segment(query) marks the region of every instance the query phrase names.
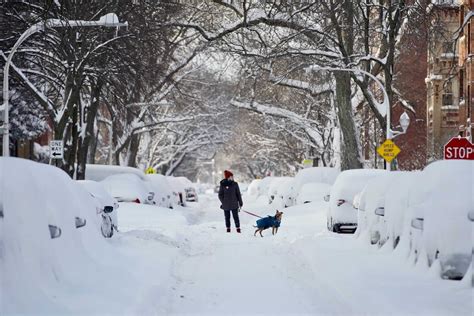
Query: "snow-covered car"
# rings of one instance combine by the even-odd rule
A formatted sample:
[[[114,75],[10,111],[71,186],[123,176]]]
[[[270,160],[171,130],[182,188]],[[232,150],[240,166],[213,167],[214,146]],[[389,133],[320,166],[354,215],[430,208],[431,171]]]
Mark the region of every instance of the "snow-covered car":
[[[415,191],[417,180],[422,174],[418,171],[414,172],[404,172],[392,181],[391,185],[393,189],[386,192],[385,197],[385,202],[384,217],[387,224],[386,236],[381,235],[381,238],[386,239],[391,245],[393,249],[397,247],[401,239],[402,235],[408,236],[410,229],[411,221],[412,217],[408,213],[410,206],[409,200],[410,192]]]
[[[472,209],[474,204],[474,161],[464,160],[445,160],[432,163],[423,170],[421,179],[422,183],[416,193],[422,202],[418,207],[422,208],[422,213],[417,217],[423,221],[421,229],[423,253],[426,253],[429,267],[438,259],[441,269],[441,277],[452,279],[461,279],[468,269],[472,259],[472,225],[469,219],[469,213]]]
[[[81,180],[76,182],[81,185],[97,202],[96,210],[98,216],[102,222],[101,227],[101,231],[104,237],[109,238],[113,236],[113,230],[118,231],[118,221],[117,210],[119,207],[117,200],[110,195],[105,189],[101,183],[95,181],[89,180]]]
[[[295,199],[294,178],[290,177],[289,178],[285,178],[285,180],[281,182],[277,189],[277,197],[281,206],[285,208],[290,207],[295,205]]]
[[[119,202],[131,202],[147,204],[153,204],[154,192],[151,192],[146,183],[140,179],[137,175],[133,174],[116,174],[106,178],[100,182],[104,187],[107,192]]]
[[[385,172],[384,170],[368,169],[356,169],[354,170],[347,170],[340,173],[331,189],[327,217],[327,226],[329,230],[334,232],[349,231],[355,231],[357,227],[357,210],[352,207],[354,196],[362,190],[371,178],[381,175]]]
[[[170,184],[170,186],[172,189],[174,202],[176,205],[185,206],[186,204],[186,188],[192,187],[193,186],[192,182],[188,179],[184,177],[178,177],[168,176],[166,178]]]
[[[259,194],[259,188],[261,180],[262,179],[254,179],[249,185],[246,193],[247,197],[251,199],[251,200],[255,200],[258,198]]]
[[[173,208],[173,193],[170,185],[167,179],[164,175],[156,174],[147,174],[146,177],[147,182],[150,182],[154,190],[154,200],[156,205],[163,207],[169,208]]]
[[[185,198],[187,202],[198,202],[198,196],[196,190],[192,187],[187,187],[189,188],[185,188]]]
[[[335,182],[340,172],[338,169],[329,167],[313,167],[309,168],[302,169],[296,174],[295,179],[295,188],[298,193],[304,184],[309,183],[325,183],[332,186]]]
[[[272,177],[269,186],[267,195],[269,203],[270,204],[276,202],[277,207],[281,206],[281,198],[279,198],[278,193],[279,187],[284,184],[292,180],[292,178],[288,177]]]
[[[272,183],[277,177],[269,176],[264,178],[259,181],[258,186],[258,193],[257,198],[263,196],[267,197],[268,200],[269,190]]]
[[[386,196],[389,191],[396,191],[397,188],[393,187],[393,182],[404,173],[395,171],[393,172],[388,172],[373,178],[368,181],[367,184],[358,196],[359,200],[358,202],[357,213],[358,216],[357,221],[358,224],[356,234],[369,240],[371,244],[377,244],[381,247],[387,240],[387,224],[385,216],[385,200]]]
[[[320,202],[324,201],[324,197],[330,194],[331,185],[324,183],[319,183],[316,182],[312,183],[307,183],[302,186],[299,191],[296,198],[296,205],[314,202]]]
[[[101,181],[108,177],[112,175],[123,174],[134,174],[140,178],[141,180],[146,181],[145,175],[143,171],[137,168],[125,166],[109,165],[91,164],[87,164],[86,167],[85,180]]]

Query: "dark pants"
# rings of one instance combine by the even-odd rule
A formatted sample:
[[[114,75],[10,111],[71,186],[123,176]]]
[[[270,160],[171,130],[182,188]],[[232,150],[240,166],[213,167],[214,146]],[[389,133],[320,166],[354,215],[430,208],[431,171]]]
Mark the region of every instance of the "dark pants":
[[[225,219],[226,227],[229,228],[231,227],[230,218],[231,211],[235,223],[235,227],[238,228],[240,228],[240,222],[238,213],[238,209],[233,209],[235,210],[224,210]]]

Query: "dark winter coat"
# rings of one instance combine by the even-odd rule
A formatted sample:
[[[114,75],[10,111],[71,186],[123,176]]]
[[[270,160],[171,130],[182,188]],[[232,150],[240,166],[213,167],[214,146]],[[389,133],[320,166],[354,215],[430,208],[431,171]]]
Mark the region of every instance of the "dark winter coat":
[[[257,227],[261,229],[266,229],[272,227],[279,227],[280,225],[280,221],[276,220],[275,216],[268,216],[265,218],[263,218],[256,221]]]
[[[238,183],[232,180],[228,179],[223,179],[220,183],[220,187],[218,195],[219,199],[222,203],[221,208],[224,210],[232,210],[237,209],[243,205],[241,194]]]

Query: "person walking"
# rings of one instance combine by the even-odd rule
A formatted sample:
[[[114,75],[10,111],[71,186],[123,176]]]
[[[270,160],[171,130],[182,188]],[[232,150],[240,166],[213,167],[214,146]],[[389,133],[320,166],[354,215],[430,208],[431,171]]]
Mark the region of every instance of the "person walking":
[[[240,226],[239,213],[238,215],[239,210],[243,205],[241,194],[238,183],[234,181],[232,172],[225,170],[224,173],[224,179],[220,181],[220,186],[218,196],[221,203],[221,207],[224,211],[226,228],[228,233],[231,232],[231,224],[230,220],[231,212],[234,220],[237,233],[241,233]]]

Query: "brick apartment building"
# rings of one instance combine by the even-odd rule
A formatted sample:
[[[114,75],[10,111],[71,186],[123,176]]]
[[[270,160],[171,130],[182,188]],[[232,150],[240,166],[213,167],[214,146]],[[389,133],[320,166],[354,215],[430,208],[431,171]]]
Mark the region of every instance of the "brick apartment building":
[[[429,159],[441,159],[443,151],[443,147],[452,137],[457,136],[468,137],[471,141],[474,130],[474,123],[472,117],[474,109],[473,91],[472,87],[474,80],[474,67],[472,62],[473,52],[473,39],[472,18],[474,7],[474,0],[463,0],[461,1],[439,1],[433,8],[433,15],[437,20],[438,25],[433,37],[429,40],[428,51],[428,72],[426,80],[427,90],[427,148]]]
[[[474,66],[473,62],[474,48],[474,25],[473,21],[474,9],[474,0],[463,0],[460,5],[459,12],[459,31],[457,39],[457,47],[459,52],[458,65],[459,91],[459,97],[460,101],[459,108],[459,134],[464,137],[468,137],[473,142],[474,126],[473,114],[474,110],[474,97],[473,93],[474,75]]]

